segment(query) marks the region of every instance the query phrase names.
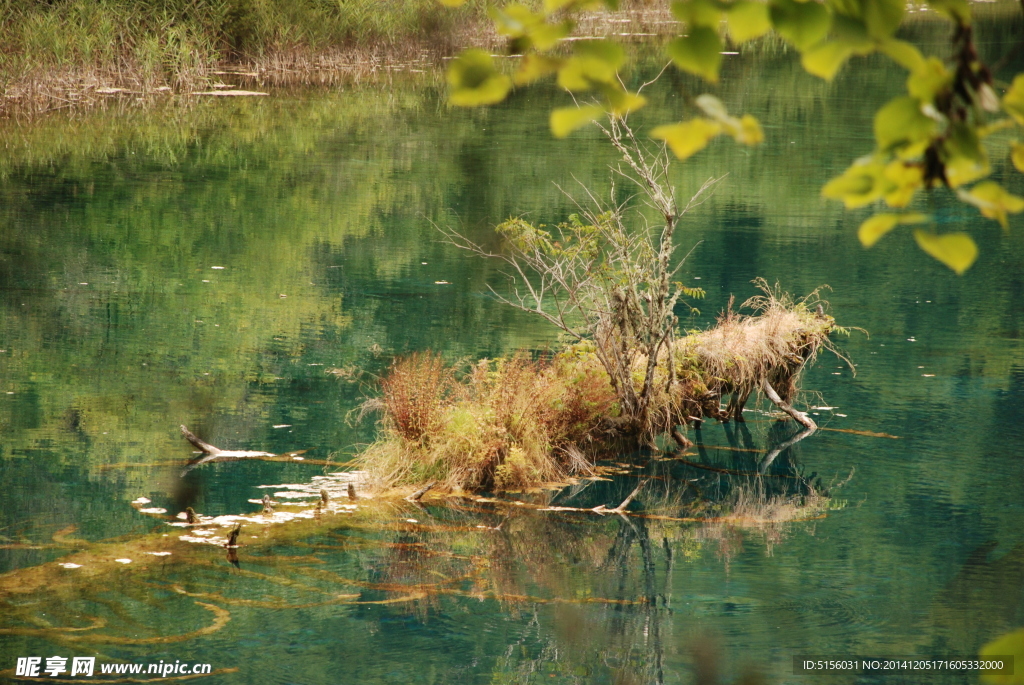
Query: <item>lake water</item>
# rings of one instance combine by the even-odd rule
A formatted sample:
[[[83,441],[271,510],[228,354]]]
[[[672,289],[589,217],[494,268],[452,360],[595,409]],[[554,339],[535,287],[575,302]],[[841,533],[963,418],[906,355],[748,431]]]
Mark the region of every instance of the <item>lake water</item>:
[[[751,297],[758,276],[798,296],[823,285],[838,323],[867,330],[834,339],[857,369],[824,352],[802,382],[821,429],[762,468],[766,452],[797,432],[758,413],[744,427],[707,425],[685,461],[625,454],[617,476],[556,494],[556,505],[613,507],[648,477],[631,510],[663,518],[548,512],[512,504],[390,505],[367,516],[336,514],[292,526],[246,527],[236,566],[218,546],[176,542],[181,530],[130,506],[140,496],[173,514],[188,506],[209,516],[257,512],[255,500],[335,470],[374,437],[372,419],[354,422],[352,413],[396,355],[429,348],[468,361],[559,344],[549,325],[497,303],[488,290],[508,287],[498,267],[444,245],[434,224],[455,226],[482,243],[498,245],[491,228],[512,214],[551,223],[571,214],[582,183],[606,195],[612,153],[594,129],[554,142],[546,132],[546,112],[565,98],[540,86],[489,110],[451,111],[431,78],[397,75],[384,85],[318,90],[275,90],[269,98],[120,108],[27,124],[3,123],[0,163],[0,677],[12,677],[17,657],[95,656],[98,664],[211,663],[216,683],[690,683],[697,663],[717,662],[729,683],[750,666],[771,683],[976,682],[976,674],[793,674],[793,657],[974,656],[984,643],[1024,624],[1024,221],[1015,216],[1009,233],[941,194],[919,202],[946,231],[967,226],[981,247],[979,261],[961,278],[922,253],[903,230],[865,251],[854,236],[868,210],[849,212],[818,197],[822,183],[872,147],[870,113],[902,88],[903,73],[881,60],[863,60],[828,85],[802,73],[792,53],[766,51],[727,57],[719,95],[733,111],[757,115],[767,140],[752,150],[721,140],[676,169],[677,192],[686,197],[708,177],[727,175],[716,195],[682,222],[680,250],[696,246],[681,274],[708,293],[687,329],[708,325],[730,300]],[[179,423],[219,447],[301,454],[301,460],[212,463],[178,475],[192,454]],[[679,118],[690,79],[670,74],[651,90],[651,105],[633,119],[641,127]],[[984,50],[998,56],[1022,30],[1020,20],[994,10],[981,29]],[[1010,166],[1005,140],[995,142],[994,178],[1024,195],[1024,178]],[[941,47],[946,28],[924,19],[910,33],[921,44]],[[549,501],[552,494],[505,493],[505,500]],[[635,83],[659,68],[643,59]]]

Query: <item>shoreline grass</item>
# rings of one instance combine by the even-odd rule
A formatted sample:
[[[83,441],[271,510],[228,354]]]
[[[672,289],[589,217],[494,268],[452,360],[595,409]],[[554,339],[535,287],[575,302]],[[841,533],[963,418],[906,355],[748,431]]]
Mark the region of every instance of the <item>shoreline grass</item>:
[[[96,102],[115,89],[134,96],[166,92],[189,92],[205,88],[229,69],[239,78],[243,75],[279,77],[290,72],[305,74],[372,69],[386,60],[407,61],[429,55],[436,59],[480,38],[485,29],[487,0],[472,0],[454,11],[433,0],[347,0],[333,4],[314,0],[68,0],[58,3],[0,0],[0,87],[0,114],[35,113]]]

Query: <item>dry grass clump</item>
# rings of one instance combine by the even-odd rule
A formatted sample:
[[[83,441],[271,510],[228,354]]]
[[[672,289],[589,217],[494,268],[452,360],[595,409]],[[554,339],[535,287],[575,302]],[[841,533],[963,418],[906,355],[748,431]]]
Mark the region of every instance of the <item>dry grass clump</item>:
[[[357,458],[358,463],[372,474],[379,488],[437,480],[450,489],[503,489],[559,479],[590,470],[593,458],[592,452],[604,427],[604,419],[617,413],[615,397],[605,374],[586,360],[568,353],[549,360],[532,360],[521,357],[478,362],[458,381],[450,369],[445,369],[439,357],[427,353],[396,362],[382,383],[383,398],[369,401],[365,408],[382,410],[382,436]]]
[[[677,340],[672,353],[677,375],[685,389],[679,395],[684,417],[742,420],[742,409],[749,396],[767,381],[787,403],[795,396],[799,376],[806,365],[813,362],[820,348],[832,349],[828,336],[836,327],[834,318],[826,314],[817,289],[799,302],[760,279],[754,282],[764,293],[745,301],[742,307],[753,310],[754,315],[741,315],[729,309],[719,317],[716,326],[706,331],[693,333]],[[724,411],[719,405],[730,393],[732,397]]]

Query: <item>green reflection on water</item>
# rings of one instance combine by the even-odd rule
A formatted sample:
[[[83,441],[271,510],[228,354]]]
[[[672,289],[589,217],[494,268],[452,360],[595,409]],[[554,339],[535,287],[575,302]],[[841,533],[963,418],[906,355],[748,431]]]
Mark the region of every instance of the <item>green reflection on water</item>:
[[[760,117],[769,139],[753,151],[718,142],[678,169],[680,193],[728,171],[723,189],[684,223],[683,245],[703,241],[686,267],[686,280],[709,291],[699,326],[760,275],[798,294],[828,282],[837,319],[872,331],[841,342],[859,367],[857,377],[827,357],[804,379],[826,427],[898,434],[897,441],[824,430],[778,457],[771,473],[831,481],[857,472],[835,496],[848,504],[828,517],[765,529],[523,513],[493,532],[502,516],[433,508],[430,515],[461,522],[457,533],[332,529],[251,550],[237,570],[214,548],[187,564],[169,562],[64,587],[60,593],[31,595],[35,629],[86,623],[75,615],[104,617],[107,635],[179,635],[211,625],[212,615],[194,601],[227,606],[232,618],[220,631],[169,646],[98,647],[38,634],[1,637],[0,670],[19,656],[94,653],[139,661],[184,658],[242,669],[224,682],[650,682],[686,682],[695,636],[714,632],[728,660],[755,662],[786,683],[793,653],[970,655],[988,639],[1023,623],[1020,448],[1024,430],[1024,289],[1020,219],[1006,235],[965,208],[941,202],[927,209],[951,226],[968,222],[983,250],[977,266],[957,280],[897,234],[867,252],[857,245],[853,229],[864,217],[819,200],[820,183],[872,147],[865,113],[900,90],[903,75],[871,60],[828,85],[804,75],[789,54],[729,57],[720,94],[731,110]],[[87,541],[147,533],[155,524],[127,505],[142,494],[173,510],[189,504],[207,515],[253,511],[258,484],[305,482],[323,467],[260,462],[207,465],[179,481],[177,465],[191,456],[176,427],[184,422],[217,446],[280,452],[307,448],[307,458],[343,462],[373,428],[345,419],[394,354],[430,347],[456,360],[558,344],[549,328],[494,303],[486,288],[506,285],[501,273],[440,243],[431,222],[457,223],[479,241],[493,241],[490,226],[513,213],[551,222],[573,210],[555,185],[605,187],[611,155],[592,130],[555,143],[538,133],[557,94],[535,89],[487,111],[448,111],[430,82],[391,88],[360,87],[334,92],[283,91],[272,98],[91,114],[2,131],[6,153],[0,164],[0,458],[0,569],[26,569],[70,552],[48,544],[53,533],[74,523]],[[703,431],[708,448],[691,459],[729,470],[757,470],[755,451],[788,438],[787,428],[753,423],[749,438],[727,426]],[[405,604],[280,608],[348,592],[370,601],[394,597],[386,591],[335,582],[440,584],[468,570],[478,575]],[[637,120],[642,125],[676,118],[687,78],[672,76]],[[741,476],[694,474],[712,504],[734,507]],[[994,55],[1021,31],[1019,20],[981,26]],[[646,599],[643,605],[540,603],[529,597]],[[619,502],[635,482],[624,478],[593,495],[592,505]],[[946,28],[925,23],[912,29],[916,41],[940,46]],[[1024,185],[1001,157],[994,176],[1019,195]],[[496,594],[475,599],[481,581]],[[295,577],[314,590],[278,582]],[[422,515],[396,510],[395,521]]]

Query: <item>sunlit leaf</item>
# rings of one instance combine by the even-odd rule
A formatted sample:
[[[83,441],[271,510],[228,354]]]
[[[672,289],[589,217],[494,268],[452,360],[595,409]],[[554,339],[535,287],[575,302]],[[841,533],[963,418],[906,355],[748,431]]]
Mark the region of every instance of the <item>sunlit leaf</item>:
[[[609,110],[616,116],[623,116],[641,108],[647,103],[647,99],[641,95],[616,88],[606,87],[602,91],[608,103]]]
[[[810,73],[830,81],[841,67],[854,52],[853,48],[842,42],[833,40],[822,43],[817,46],[807,50],[802,54],[801,63],[805,70]]]
[[[894,39],[889,39],[879,42],[879,49],[899,64],[912,72],[920,68],[924,63],[924,57],[915,46],[905,41]]]
[[[987,176],[991,170],[986,151],[973,127],[965,124],[957,124],[952,127],[950,134],[943,145],[945,163],[946,179],[951,187],[955,188]]]
[[[563,38],[567,36],[571,33],[574,26],[573,22],[569,20],[556,23],[545,23],[535,27],[528,32],[528,36],[534,47],[540,50],[547,50],[553,47]]]
[[[864,247],[869,248],[873,246],[879,239],[892,230],[899,222],[899,215],[893,214],[878,214],[869,218],[862,223],[858,230],[858,238]]]
[[[899,26],[905,14],[905,0],[861,0],[863,18],[871,36],[877,38],[885,38],[891,36]]]
[[[695,99],[695,104],[709,117],[716,120],[721,121],[729,117],[727,109],[720,99],[710,94],[702,94]]]
[[[914,232],[915,240],[920,248],[925,252],[950,268],[960,276],[974,263],[978,252],[977,247],[970,235],[960,232],[941,235],[937,235],[917,228]]]
[[[625,58],[623,50],[620,45],[604,40],[593,40],[576,43],[574,54],[558,72],[558,85],[570,91],[586,90],[600,84],[616,84],[616,75]]]
[[[770,9],[770,17],[778,33],[801,51],[813,46],[825,38],[831,26],[831,15],[824,5],[814,1],[800,2],[793,0],[773,0]]]
[[[914,97],[902,96],[890,101],[876,113],[874,124],[875,137],[881,149],[887,149],[902,143],[911,143],[928,138],[935,133],[936,122],[922,112],[920,103]]]
[[[688,30],[701,26],[707,27],[717,30],[722,14],[721,10],[710,0],[686,0],[672,3],[671,9],[676,18],[685,23]]]
[[[500,35],[510,37],[523,37],[531,27],[544,22],[545,18],[543,14],[534,12],[527,6],[517,3],[512,3],[502,7],[492,7],[487,11],[494,24],[496,29]]]
[[[885,179],[890,182],[891,187],[886,189],[884,199],[889,206],[899,208],[906,207],[910,202],[915,192],[924,186],[923,178],[924,174],[923,169],[920,165],[912,164],[907,164],[902,161],[894,161],[886,165],[884,173]]]
[[[459,7],[465,4],[466,0],[439,0],[440,3],[445,6],[450,8],[454,8]]]
[[[914,143],[905,145],[896,150],[896,154],[897,158],[903,161],[907,161],[920,160],[930,146],[932,141],[928,138]]]
[[[574,4],[575,0],[544,0],[544,5],[543,5],[545,13],[552,13],[562,9],[570,5]]]
[[[987,660],[997,657],[1012,657],[1014,661],[1014,674],[997,674],[983,673],[979,678],[984,685],[1024,685],[1024,669],[1019,666],[1024,663],[1024,629],[1019,629],[1002,636],[984,645],[981,649],[979,655],[981,659]]]
[[[496,71],[491,56],[485,50],[471,49],[465,51],[452,61],[447,72],[447,79],[451,88],[450,97],[452,104],[469,107],[492,104],[502,101],[506,96],[512,85],[510,78]]]
[[[1012,116],[1019,124],[1024,125],[1024,74],[1018,74],[1014,79],[1009,89],[1003,99],[1003,106],[1006,112]]]
[[[1024,198],[1010,194],[1000,185],[993,181],[986,181],[976,185],[967,192],[959,194],[961,198],[977,207],[983,216],[998,221],[1004,229],[1008,228],[1008,214],[1015,214],[1024,211]]]
[[[930,102],[934,100],[936,95],[949,87],[952,82],[953,75],[940,60],[934,57],[930,57],[911,72],[907,80],[907,88],[910,95],[923,102]]]
[[[688,36],[678,38],[670,42],[667,47],[667,52],[679,68],[699,76],[710,82],[717,82],[718,74],[722,59],[721,51],[723,46],[717,30],[707,27],[697,27],[690,29]]]
[[[757,145],[763,141],[764,136],[758,121],[751,115],[744,115],[742,119],[731,116],[722,102],[715,96],[708,94],[703,94],[695,99],[695,103],[709,118],[721,126],[721,131],[729,135],[742,144],[751,145]]]
[[[514,39],[516,46],[522,50],[531,46],[541,50],[548,50],[572,31],[573,23],[569,20],[553,23],[547,22],[545,13],[532,11],[529,7],[518,3],[512,3],[501,8],[493,7],[488,11],[499,34]]]
[[[558,138],[564,138],[577,129],[603,116],[604,108],[599,105],[591,105],[582,107],[573,107],[557,108],[550,113],[550,128],[553,135]]]
[[[756,118],[749,114],[745,114],[741,119],[739,129],[731,133],[736,141],[742,144],[749,145],[757,145],[764,141],[764,135],[759,123]]]
[[[984,138],[992,134],[1009,128],[1013,128],[1015,124],[1012,119],[1004,118],[976,128],[976,132],[979,139]]]
[[[864,206],[882,198],[889,184],[884,179],[884,166],[880,161],[873,159],[859,160],[852,165],[840,176],[829,181],[822,189],[822,197],[843,201],[847,209],[852,209]]]
[[[696,118],[689,121],[676,124],[658,126],[651,133],[651,137],[660,140],[664,140],[675,155],[680,159],[686,159],[705,147],[709,141],[721,132],[721,125],[716,122]]]
[[[858,230],[858,238],[865,248],[870,248],[882,237],[898,225],[919,223],[929,220],[926,215],[916,213],[903,215],[887,213],[883,213],[872,216],[862,223]]]
[[[1024,172],[1024,143],[1015,142],[1011,144],[1011,160],[1018,171]]]
[[[767,4],[753,0],[739,0],[730,6],[728,13],[728,30],[731,40],[735,43],[740,44],[758,38],[771,30],[771,23]]]
[[[561,59],[532,53],[527,55],[522,59],[516,72],[513,77],[516,85],[526,85],[546,76],[555,73],[565,61]]]
[[[928,3],[932,8],[959,23],[966,25],[971,24],[971,17],[970,8],[967,0],[928,0]]]

